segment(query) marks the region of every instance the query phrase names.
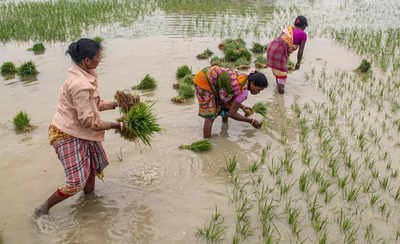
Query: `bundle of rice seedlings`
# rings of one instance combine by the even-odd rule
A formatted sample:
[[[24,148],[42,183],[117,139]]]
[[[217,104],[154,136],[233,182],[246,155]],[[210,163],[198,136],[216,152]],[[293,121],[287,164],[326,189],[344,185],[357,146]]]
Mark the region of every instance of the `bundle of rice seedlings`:
[[[259,114],[263,116],[264,118],[266,115],[267,111],[267,107],[265,103],[259,102],[255,104],[254,104],[252,108],[252,109],[254,112]]]
[[[292,60],[288,60],[288,65],[287,63],[288,69],[289,70],[295,70],[295,64]]]
[[[258,53],[256,54],[263,53],[266,51],[266,46],[259,43],[253,42],[253,45],[251,49],[250,50],[254,53]]]
[[[30,119],[26,113],[22,111],[21,111],[14,117],[13,121],[14,127],[17,132],[28,132],[32,130],[33,128],[33,127],[30,123]]]
[[[114,97],[118,104],[122,113],[127,113],[130,109],[131,107],[136,105],[139,104],[140,100],[140,99],[139,95],[134,95],[130,93],[122,91],[117,91],[114,96]]]
[[[245,41],[244,40],[239,38],[239,39],[234,40],[232,39],[226,39],[221,43],[218,45],[219,49],[224,50],[228,47],[233,47],[237,49],[238,48],[245,47],[246,45]]]
[[[159,132],[161,129],[157,122],[156,118],[151,109],[153,105],[148,105],[144,103],[139,103],[138,105],[131,107],[127,114],[125,114],[118,120],[124,122],[125,126],[124,130],[120,132],[123,137],[129,140],[133,140],[138,139],[146,145],[151,145],[151,138],[155,132]]]
[[[189,74],[192,74],[192,70],[186,65],[184,65],[179,67],[178,66],[176,73],[177,80],[178,79],[180,79],[184,77]]]
[[[217,56],[213,56],[210,61],[210,65],[220,65],[223,61],[222,59]]]
[[[28,61],[23,64],[17,69],[18,73],[22,78],[27,77],[31,77],[37,75],[39,73],[36,68],[36,66],[32,61]]]
[[[144,78],[141,80],[139,84],[133,87],[133,89],[146,90],[154,90],[157,86],[157,82],[153,77],[148,74],[146,74]]]
[[[183,83],[187,84],[192,85],[194,84],[193,77],[193,75],[191,74],[189,74],[179,80],[179,83]]]
[[[205,139],[203,140],[198,141],[191,143],[193,144],[187,145],[182,145],[178,148],[183,149],[191,150],[195,152],[203,152],[211,150],[212,146],[212,145],[209,140]]]
[[[94,37],[93,40],[99,44],[101,44],[103,42],[103,38],[98,36]]]
[[[358,72],[362,73],[366,73],[370,70],[371,66],[371,63],[369,62],[365,59],[363,59],[361,63],[357,69],[355,70]]]
[[[171,98],[171,101],[174,103],[180,104],[185,103],[186,99],[183,97],[178,95],[178,96]]]
[[[212,56],[213,54],[213,52],[209,49],[208,48],[204,50],[203,53],[197,55],[196,57],[199,59],[206,59]]]
[[[33,45],[32,48],[29,48],[28,51],[33,51],[34,53],[34,54],[38,55],[36,54],[41,54],[45,52],[45,48],[43,44],[44,43],[37,43]]]
[[[230,76],[228,72],[223,72],[217,76],[216,83],[217,90],[221,90],[219,89],[224,88],[227,93],[230,94],[232,93],[232,87],[230,82]]]
[[[15,66],[12,62],[4,62],[1,67],[1,74],[4,76],[15,75],[13,74],[17,73],[17,70]]]
[[[239,69],[249,69],[250,67],[250,62],[247,58],[243,57],[240,57],[235,63],[236,68]]]
[[[195,95],[195,91],[192,85],[190,84],[185,83],[181,82],[179,88],[179,96],[185,98],[183,99],[193,98]]]
[[[243,57],[244,58],[249,61],[251,60],[251,54],[249,50],[245,47],[238,48],[230,46],[227,46],[224,50],[225,58],[224,56],[225,61],[232,62],[234,62]]]
[[[258,56],[257,58],[256,56],[255,63],[255,67],[258,68],[265,68],[266,64],[266,58],[263,56]]]

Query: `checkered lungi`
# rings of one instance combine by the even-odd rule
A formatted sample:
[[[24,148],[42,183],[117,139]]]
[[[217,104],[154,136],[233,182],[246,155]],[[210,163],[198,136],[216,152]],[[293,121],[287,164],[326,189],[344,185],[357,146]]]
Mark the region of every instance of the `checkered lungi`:
[[[288,72],[288,68],[287,63],[288,63],[289,53],[288,46],[284,40],[280,38],[278,38],[274,40],[268,45],[267,52],[267,66],[280,71],[287,72]]]
[[[53,146],[64,168],[66,179],[65,185],[58,188],[58,193],[66,195],[73,195],[83,189],[92,171],[99,173],[108,165],[108,160],[101,142],[91,141],[86,140],[74,137],[70,137],[66,139],[60,139],[53,143]]]

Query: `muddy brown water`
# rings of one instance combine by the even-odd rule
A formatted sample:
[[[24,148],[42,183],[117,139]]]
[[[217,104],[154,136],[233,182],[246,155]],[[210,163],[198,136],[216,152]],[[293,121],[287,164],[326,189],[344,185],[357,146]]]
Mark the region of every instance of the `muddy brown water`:
[[[23,43],[10,43],[0,46],[0,62],[9,61],[19,64],[27,60],[34,60],[40,73],[36,82],[25,84],[17,80],[1,80],[0,99],[0,180],[0,225],[5,243],[197,243],[196,230],[209,220],[212,211],[217,205],[223,214],[232,211],[228,189],[228,177],[224,170],[225,158],[238,153],[241,167],[247,167],[250,161],[258,158],[262,148],[279,140],[283,121],[294,116],[290,108],[296,99],[302,103],[318,100],[321,94],[304,80],[304,74],[314,66],[327,65],[332,71],[338,68],[349,71],[358,65],[361,59],[328,39],[311,39],[307,45],[302,69],[290,74],[285,95],[277,95],[271,70],[262,70],[268,77],[270,86],[259,95],[250,97],[244,104],[250,105],[259,101],[267,102],[270,125],[267,130],[257,130],[246,124],[230,120],[228,130],[221,130],[221,120],[217,120],[213,128],[213,151],[201,154],[179,150],[177,146],[199,140],[202,134],[202,119],[197,116],[197,105],[195,101],[182,105],[171,104],[170,99],[177,94],[172,85],[175,81],[175,73],[177,66],[189,64],[195,72],[207,65],[208,61],[199,61],[194,57],[207,47],[215,51],[221,39],[199,38],[180,39],[163,37],[150,37],[141,39],[114,39],[105,41],[104,59],[98,69],[100,93],[103,99],[111,99],[116,90],[128,88],[134,85],[148,72],[158,80],[158,87],[154,92],[142,94],[145,101],[155,102],[154,108],[163,131],[152,139],[152,147],[139,146],[134,143],[125,141],[112,131],[107,131],[104,146],[111,163],[106,169],[104,182],[97,180],[95,194],[88,197],[80,193],[53,208],[48,216],[36,220],[32,218],[32,210],[50,195],[64,180],[64,173],[54,151],[47,142],[47,128],[55,110],[58,92],[71,61],[65,54],[66,44],[46,44],[47,49],[44,55],[35,56],[26,50],[30,45]],[[12,119],[18,110],[24,110],[30,115],[31,123],[39,127],[28,134],[16,134],[13,129]],[[118,117],[118,111],[102,113],[104,119],[112,120]],[[296,137],[296,131],[288,128],[289,137]],[[233,223],[233,219],[227,214],[226,223]]]

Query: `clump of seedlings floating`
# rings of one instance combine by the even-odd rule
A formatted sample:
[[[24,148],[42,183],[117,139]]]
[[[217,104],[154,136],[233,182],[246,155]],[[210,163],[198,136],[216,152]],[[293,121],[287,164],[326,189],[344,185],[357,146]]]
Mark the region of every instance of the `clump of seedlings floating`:
[[[182,145],[178,148],[182,149],[191,150],[195,152],[202,152],[209,151],[212,149],[212,145],[210,141],[207,139],[203,139],[205,140],[201,140],[191,143],[193,144],[186,145]]]
[[[142,90],[154,90],[157,86],[157,82],[150,74],[146,74],[144,78],[141,80],[139,84],[133,87],[133,89]]]
[[[152,111],[152,105],[148,105],[144,103],[140,102],[140,103],[136,105],[131,107],[128,112],[123,114],[119,121],[124,123],[124,127],[122,131],[118,131],[123,137],[129,140],[134,140],[138,139],[146,145],[151,145],[151,139],[154,133],[162,131],[160,127],[155,116]]]
[[[192,74],[192,70],[187,65],[183,65],[179,67],[178,67],[176,71],[176,78],[179,79],[183,78],[187,75]]]
[[[16,70],[18,71],[18,75],[20,76],[22,80],[28,80],[32,78],[35,78],[38,73],[36,66],[32,61],[29,61],[24,63]]]
[[[249,50],[246,47],[246,43],[241,39],[232,40],[228,39],[223,42],[222,47],[223,45],[224,58],[225,62],[235,62],[241,58],[243,59],[241,60],[247,60],[249,63],[251,59],[251,54]]]
[[[30,49],[29,47],[28,51],[33,51],[35,55],[43,54],[45,51],[45,45],[44,47],[43,43],[38,43],[34,44]]]
[[[16,132],[29,132],[34,128],[30,123],[30,119],[27,113],[20,111],[13,119],[14,128]]]
[[[369,72],[371,67],[371,63],[369,62],[365,59],[363,59],[361,63],[357,69],[356,68],[356,72],[362,73],[366,73]]]
[[[207,49],[209,48],[205,49],[202,53],[197,55],[197,57],[196,55],[197,59],[206,59],[210,58],[213,54],[213,52],[209,49]]]
[[[104,39],[102,37],[98,36],[94,37],[93,40],[99,44],[103,44],[102,43]]]
[[[114,96],[114,97],[117,102],[118,106],[119,106],[122,113],[127,113],[130,109],[131,107],[139,104],[140,103],[140,99],[139,95],[134,95],[128,92],[121,91],[117,91]]]
[[[17,72],[17,68],[15,66],[12,62],[4,62],[1,67],[1,72],[2,76],[7,77],[7,78],[10,77],[10,78],[14,76]]]
[[[253,53],[258,54],[264,53],[266,50],[266,45],[263,45],[259,43],[255,42],[253,42],[253,45],[251,49],[250,49]]]

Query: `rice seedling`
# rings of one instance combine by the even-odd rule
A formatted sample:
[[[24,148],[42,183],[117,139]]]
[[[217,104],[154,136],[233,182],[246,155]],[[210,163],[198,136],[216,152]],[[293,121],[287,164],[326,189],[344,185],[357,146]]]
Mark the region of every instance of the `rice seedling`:
[[[303,172],[300,177],[299,180],[299,188],[301,192],[308,192],[310,186],[309,177],[307,173]]]
[[[266,50],[266,45],[263,45],[259,43],[255,42],[253,42],[253,45],[251,49],[250,49],[253,53],[260,54],[264,53]]]
[[[268,170],[270,175],[272,176],[276,176],[279,175],[282,169],[282,165],[281,164],[277,165],[274,164],[274,159],[273,161],[272,159],[271,164],[267,165]]]
[[[363,59],[361,63],[357,69],[356,70],[357,72],[362,73],[368,73],[366,72],[370,71],[371,65],[372,64],[365,59]]]
[[[120,109],[122,113],[127,113],[130,109],[131,107],[139,104],[140,100],[140,99],[139,95],[134,95],[130,93],[122,91],[117,91],[114,96],[114,97],[117,102],[118,106]]]
[[[309,166],[311,162],[311,150],[308,146],[304,146],[304,147],[301,153],[301,160],[304,165]]]
[[[190,66],[185,65],[181,65],[183,66],[178,67],[176,71],[176,78],[179,79],[183,78],[187,75],[192,75],[192,70],[188,67]]]
[[[235,172],[237,165],[238,160],[236,155],[232,157],[225,160],[226,168],[226,169],[229,173],[231,176]]]
[[[354,226],[354,224],[351,219],[344,214],[343,209],[341,209],[339,218],[338,219],[339,226],[341,231],[346,235],[351,232],[351,231]]]
[[[16,72],[17,74],[17,69],[13,63],[11,62],[4,62],[1,67],[1,74],[4,76],[11,76],[15,74]]]
[[[371,174],[374,179],[378,179],[379,177],[379,171],[377,169],[373,169],[372,171],[371,169]]]
[[[202,228],[198,229],[197,234],[200,238],[209,242],[214,243],[212,242],[222,241],[223,237],[226,227],[224,227],[224,218],[216,207],[214,212],[211,217],[211,219],[208,225]]]
[[[14,128],[16,131],[17,132],[30,132],[33,128],[33,127],[30,123],[30,119],[27,113],[20,111],[13,119]]]
[[[230,62],[235,62],[240,59],[245,60],[249,62],[251,61],[251,54],[249,50],[244,46],[239,46],[232,44],[233,45],[229,45],[225,46],[224,50],[223,50],[225,55],[224,58],[225,61]]]
[[[280,184],[280,199],[282,199],[282,197],[287,197],[288,194],[293,184],[283,182],[283,183]]]
[[[329,190],[327,190],[324,195],[324,200],[325,204],[328,204],[333,198],[336,194],[336,192],[329,192]]]
[[[385,177],[381,180],[378,178],[379,183],[382,189],[385,190],[387,189],[389,181],[389,177],[385,176],[387,177]]]
[[[287,206],[288,216],[288,222],[291,227],[292,233],[298,238],[299,238],[299,234],[301,230],[299,228],[298,222],[298,218],[300,214],[300,210],[297,208],[293,208],[289,206]]]
[[[326,230],[319,238],[318,243],[321,244],[326,244],[328,240],[327,234]]]
[[[254,111],[254,112],[259,114],[264,117],[265,117],[267,112],[267,108],[266,103],[259,102],[255,104],[252,107],[252,111]]]
[[[287,174],[291,174],[293,172],[293,168],[295,152],[291,147],[286,147],[284,151],[284,156],[280,158],[281,167],[284,167],[287,173]]]
[[[395,235],[395,239],[396,241],[400,240],[400,229],[397,229]]]
[[[372,224],[370,222],[366,228],[364,236],[366,240],[368,240],[370,242],[375,238],[374,235],[374,229]]]
[[[43,44],[44,43],[35,43],[32,47],[27,50],[29,51],[33,51],[35,55],[43,54],[45,52],[45,48]]]
[[[196,55],[197,59],[207,59],[213,55],[213,53],[210,49],[206,48],[208,49],[205,49],[202,53],[197,55],[197,57]]]
[[[360,189],[352,188],[351,190],[347,191],[347,190],[345,191],[346,199],[349,202],[353,201],[353,202],[357,201],[359,194]]]
[[[331,185],[332,183],[327,180],[323,178],[318,182],[319,187],[318,192],[322,194],[325,194],[328,190],[328,189]]]
[[[187,74],[189,75],[185,75],[183,78],[179,79],[179,84],[183,84],[192,85],[194,84],[193,77],[193,75],[191,74]],[[179,90],[179,87],[178,88]]]
[[[133,89],[144,90],[154,90],[157,86],[157,82],[150,74],[146,74],[144,78],[140,81],[138,85],[134,86]]]
[[[348,176],[347,176],[340,178],[339,176],[338,181],[338,187],[343,190],[345,187],[347,183]]]
[[[393,196],[395,201],[399,201],[400,199],[400,187],[398,187],[394,195],[395,196]]]
[[[286,145],[288,139],[287,138],[287,131],[286,127],[282,127],[281,129],[281,133],[280,142],[281,144]]]
[[[357,180],[358,176],[359,168],[353,167],[351,171],[351,178],[353,181],[354,182]]]
[[[212,145],[210,141],[207,139],[203,139],[205,140],[201,140],[191,143],[193,144],[187,145],[183,145],[179,146],[180,149],[193,150],[191,151],[198,152],[202,152],[209,151],[212,149]]]
[[[260,164],[256,161],[252,162],[249,166],[249,170],[251,173],[255,173],[259,168]]]
[[[37,70],[36,65],[31,61],[29,61],[24,63],[16,70],[18,71],[18,75],[22,78],[27,78],[35,76],[39,73]]]
[[[120,132],[121,136],[129,140],[133,140],[138,139],[146,145],[151,145],[151,138],[155,132],[160,132],[161,129],[154,114],[152,112],[152,105],[148,105],[144,103],[139,103],[139,104],[130,108],[130,110],[119,119],[121,121],[125,124],[125,128]]]
[[[363,191],[364,193],[368,193],[371,192],[372,184],[373,183],[372,180],[367,180],[363,181],[362,185]]]

